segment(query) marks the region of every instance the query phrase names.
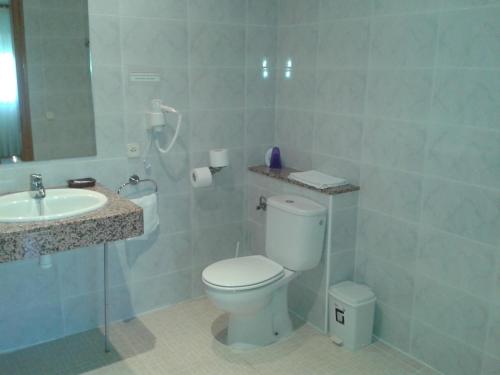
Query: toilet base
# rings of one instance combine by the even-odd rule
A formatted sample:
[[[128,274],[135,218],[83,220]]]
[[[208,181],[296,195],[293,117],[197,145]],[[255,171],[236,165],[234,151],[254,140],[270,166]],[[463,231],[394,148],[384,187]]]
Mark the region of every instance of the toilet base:
[[[291,320],[288,311],[287,290],[288,282],[274,292],[270,301],[258,311],[249,314],[235,313],[230,313],[229,318],[227,334],[227,344],[238,349],[247,349],[269,345],[291,334],[293,330]]]

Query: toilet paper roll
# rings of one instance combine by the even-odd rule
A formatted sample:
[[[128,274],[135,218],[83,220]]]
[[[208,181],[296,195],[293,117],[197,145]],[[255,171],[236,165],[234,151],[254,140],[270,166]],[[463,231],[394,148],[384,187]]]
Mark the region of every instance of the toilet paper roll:
[[[196,188],[201,187],[206,187],[211,185],[212,183],[212,174],[209,168],[207,167],[203,167],[201,168],[196,168],[191,171],[191,182],[192,186]]]
[[[215,167],[223,167],[228,166],[229,162],[228,161],[228,153],[227,149],[212,149],[214,150],[210,150],[210,166]]]

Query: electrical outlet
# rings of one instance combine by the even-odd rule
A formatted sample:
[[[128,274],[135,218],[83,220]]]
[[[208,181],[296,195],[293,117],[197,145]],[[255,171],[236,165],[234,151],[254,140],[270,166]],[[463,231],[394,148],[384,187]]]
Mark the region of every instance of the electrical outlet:
[[[127,145],[127,156],[130,158],[138,158],[141,156],[140,153],[140,147],[138,143],[130,143],[128,144]]]

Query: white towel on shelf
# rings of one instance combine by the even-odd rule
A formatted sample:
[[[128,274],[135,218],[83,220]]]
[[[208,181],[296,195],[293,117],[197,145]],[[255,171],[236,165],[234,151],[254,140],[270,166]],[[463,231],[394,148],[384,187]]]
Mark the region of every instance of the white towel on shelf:
[[[310,171],[298,172],[294,172],[290,173],[289,178],[296,181],[300,182],[306,185],[314,187],[318,189],[323,189],[340,186],[348,184],[347,180],[343,178],[334,177],[315,170],[308,170]]]
[[[148,195],[138,198],[131,199],[132,202],[139,206],[143,209],[144,225],[144,234],[140,236],[136,237],[130,238],[130,240],[147,240],[150,234],[154,232],[159,225],[158,204],[157,193],[153,193]]]

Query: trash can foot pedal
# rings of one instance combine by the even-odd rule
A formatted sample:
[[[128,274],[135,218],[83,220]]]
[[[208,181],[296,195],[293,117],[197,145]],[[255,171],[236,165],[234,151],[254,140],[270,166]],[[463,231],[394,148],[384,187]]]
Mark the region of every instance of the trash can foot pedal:
[[[340,338],[334,335],[333,335],[329,338],[331,338],[332,342],[338,346],[342,346],[343,344],[343,340]]]

